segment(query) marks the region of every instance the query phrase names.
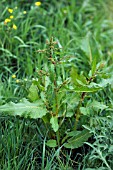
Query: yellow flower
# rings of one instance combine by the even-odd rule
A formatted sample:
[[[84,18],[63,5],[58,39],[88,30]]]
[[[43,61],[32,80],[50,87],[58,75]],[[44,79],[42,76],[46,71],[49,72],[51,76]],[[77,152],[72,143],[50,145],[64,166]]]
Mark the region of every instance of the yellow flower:
[[[17,79],[16,82],[17,83],[21,82]]]
[[[13,9],[9,8],[8,7],[8,12],[11,13],[13,13]]]
[[[41,2],[39,1],[37,2],[35,2],[36,7],[37,6],[40,6],[41,4]]]
[[[17,27],[14,23],[13,25],[13,29],[15,29],[16,31]]]
[[[10,19],[13,19],[15,17],[12,15],[11,14]]]
[[[14,75],[13,73],[12,78],[15,79],[16,77],[15,73]]]
[[[11,22],[11,20],[7,18],[8,19],[5,19],[4,23],[5,21],[5,24],[9,22]]]
[[[23,14],[26,14],[28,12],[24,11],[23,10]]]

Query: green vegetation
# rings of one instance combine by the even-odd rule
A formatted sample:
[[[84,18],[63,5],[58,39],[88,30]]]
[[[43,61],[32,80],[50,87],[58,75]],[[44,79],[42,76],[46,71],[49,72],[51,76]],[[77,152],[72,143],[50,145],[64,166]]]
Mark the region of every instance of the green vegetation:
[[[112,0],[82,0],[63,0],[59,2],[47,0],[38,2],[29,0],[12,1],[0,0],[0,7],[1,14],[0,19],[0,170],[38,170],[112,170],[113,164],[113,75],[113,26],[112,22],[113,16],[113,4]]]

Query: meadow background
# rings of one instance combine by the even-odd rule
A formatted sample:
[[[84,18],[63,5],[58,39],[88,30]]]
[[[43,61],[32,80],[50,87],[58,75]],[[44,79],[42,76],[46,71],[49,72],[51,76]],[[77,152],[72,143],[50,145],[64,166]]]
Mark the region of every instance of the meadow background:
[[[36,2],[35,0],[21,0],[17,1],[13,0],[1,0],[0,3],[0,110],[0,170],[38,170],[58,170],[113,170],[113,83],[113,4],[112,0],[64,0],[60,1],[52,0],[44,0]],[[75,81],[74,74],[72,68],[76,68],[78,73],[75,75],[78,80],[77,85],[80,83],[81,87],[84,82],[81,75],[84,75],[88,83],[94,79],[94,85],[96,89],[97,86],[102,89],[92,93],[87,90],[85,91],[75,87],[75,92],[67,94],[62,97],[63,105],[60,112],[64,109],[64,105],[70,103],[71,111],[69,109],[70,116],[62,120],[63,124],[60,128],[61,139],[66,135],[64,134],[73,129],[74,115],[74,111],[78,106],[78,101],[81,101],[80,94],[83,98],[85,93],[89,92],[80,109],[83,116],[80,120],[78,127],[79,132],[83,129],[89,130],[92,135],[80,147],[70,148],[64,148],[61,143],[57,145],[52,142],[53,146],[46,145],[46,141],[50,139],[50,135],[54,141],[59,135],[54,136],[53,134],[56,129],[57,123],[50,129],[50,123],[47,122],[47,126],[44,126],[43,121],[46,122],[47,120],[25,117],[27,116],[13,116],[7,104],[11,102],[16,103],[22,102],[23,98],[29,100],[33,100],[37,99],[37,92],[35,87],[39,85],[39,94],[44,101],[43,93],[40,93],[43,84],[39,74],[40,70],[47,69],[52,73],[52,66],[55,61],[59,62],[61,59],[61,63],[58,67],[57,72],[59,87],[65,84],[64,82],[70,80]],[[49,64],[45,52],[37,50],[47,49],[48,42],[51,41],[51,37],[53,37],[53,41],[57,42],[54,60]],[[60,91],[64,91],[69,88],[71,91],[72,87],[67,85],[63,90],[62,86]],[[48,89],[47,96],[52,95],[50,86],[50,94]],[[6,111],[2,111],[2,106],[5,106]],[[48,51],[50,55],[51,50],[49,45]],[[46,73],[45,72],[40,75],[44,77]],[[75,100],[73,95],[77,96]],[[38,80],[40,84],[36,84]],[[99,76],[97,73],[99,69]],[[51,70],[48,69],[50,66]]]

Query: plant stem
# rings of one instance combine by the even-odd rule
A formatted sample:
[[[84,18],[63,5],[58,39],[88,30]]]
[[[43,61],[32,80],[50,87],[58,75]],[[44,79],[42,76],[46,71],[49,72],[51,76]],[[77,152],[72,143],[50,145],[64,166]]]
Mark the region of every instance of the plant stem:
[[[77,128],[78,122],[80,118],[81,115],[80,108],[85,97],[87,93],[85,92],[83,92],[81,96],[81,100],[79,102],[75,116],[76,118],[75,119],[74,130],[78,129]],[[88,85],[89,84],[93,81],[96,76],[96,71],[95,74],[90,77],[88,81]]]
[[[60,136],[59,129],[56,133],[57,141],[59,147],[60,145]]]
[[[81,115],[80,108],[84,99],[84,98],[86,94],[86,92],[83,92],[81,96],[81,100],[79,102],[75,116],[76,116],[75,120],[74,129],[75,131],[77,128],[77,126]]]

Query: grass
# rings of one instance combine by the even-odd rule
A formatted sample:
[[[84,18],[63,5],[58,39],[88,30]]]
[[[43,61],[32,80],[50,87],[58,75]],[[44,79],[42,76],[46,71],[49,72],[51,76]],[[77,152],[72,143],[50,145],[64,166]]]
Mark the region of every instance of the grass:
[[[112,20],[113,4],[111,0],[107,1],[97,0],[94,1],[90,0],[72,0],[68,1],[64,0],[60,2],[47,0],[42,2],[40,6],[35,6],[35,1],[30,1],[22,0],[18,1],[2,0],[0,2],[0,68],[0,106],[11,101],[17,103],[23,98],[28,97],[28,93],[31,81],[33,78],[37,78],[38,71],[48,66],[48,61],[45,54],[36,52],[46,48],[45,42],[52,37],[58,42],[59,52],[57,56],[59,55],[62,61],[65,61],[57,71],[57,74],[61,76],[63,80],[70,77],[70,71],[73,64],[77,69],[80,74],[84,73],[86,77],[91,69],[91,61],[95,55],[98,55],[97,59],[97,63],[104,63],[102,75],[96,79],[96,83],[99,83],[101,78],[106,78],[107,76],[109,82],[102,91],[100,91],[95,94],[89,94],[84,101],[84,108],[91,100],[95,100],[110,107],[104,111],[102,108],[96,110],[96,115],[93,109],[90,112],[90,119],[81,118],[81,124],[92,132],[93,136],[81,147],[73,150],[69,149],[66,149],[62,146],[54,148],[49,148],[46,144],[46,138],[47,140],[50,132],[45,130],[45,127],[40,119],[35,119],[21,118],[17,116],[4,116],[0,113],[0,170],[16,170],[20,169],[25,170],[51,170],[74,170],[72,169],[83,170],[98,169],[103,170],[112,169],[113,165],[113,127],[112,123],[113,119],[112,113],[113,107],[113,87],[111,78],[113,71],[112,63],[113,61],[113,27]],[[65,119],[66,123],[62,127],[60,134],[65,128],[66,134],[70,128],[73,127],[73,119]],[[92,59],[89,53],[90,49],[87,49],[87,43],[86,39],[89,37],[90,48],[93,52]],[[5,19],[10,17],[12,15],[15,17],[9,23],[4,23]],[[13,13],[8,12],[9,7],[13,9]],[[17,29],[12,29],[14,23],[17,27]],[[12,75],[16,75],[16,79],[12,79]],[[19,83],[15,82],[19,79]],[[105,83],[105,81],[100,83]]]

